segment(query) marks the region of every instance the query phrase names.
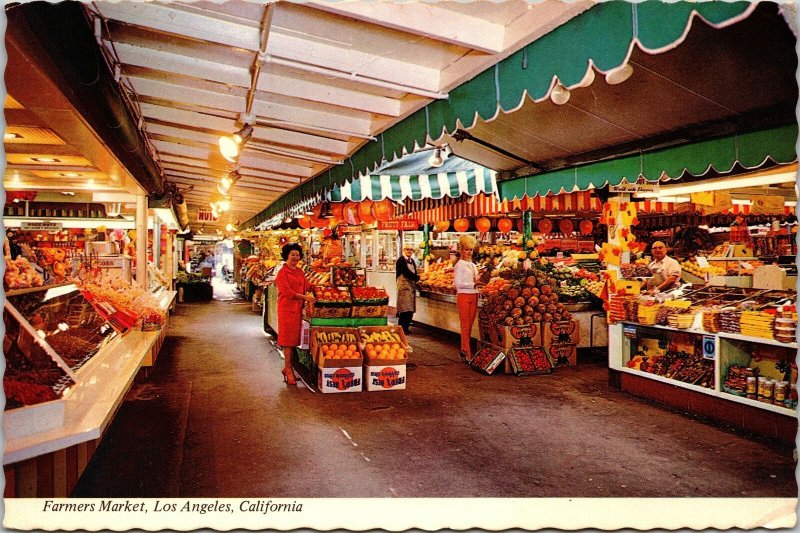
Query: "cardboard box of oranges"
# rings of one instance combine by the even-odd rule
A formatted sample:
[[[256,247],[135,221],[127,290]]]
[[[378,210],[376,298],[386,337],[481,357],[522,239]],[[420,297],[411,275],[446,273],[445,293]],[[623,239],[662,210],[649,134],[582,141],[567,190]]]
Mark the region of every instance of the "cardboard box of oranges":
[[[311,330],[311,351],[315,364],[322,368],[360,367],[363,363],[363,357],[358,343],[359,337],[358,330],[354,328],[316,327]]]
[[[369,365],[404,365],[408,360],[408,353],[411,351],[403,331],[399,326],[389,325],[385,326],[363,326],[358,328],[360,348]]]

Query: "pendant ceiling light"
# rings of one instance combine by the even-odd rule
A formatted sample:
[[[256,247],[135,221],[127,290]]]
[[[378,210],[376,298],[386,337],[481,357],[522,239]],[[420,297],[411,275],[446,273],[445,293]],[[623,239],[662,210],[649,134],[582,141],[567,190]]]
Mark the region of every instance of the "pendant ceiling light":
[[[442,155],[442,147],[436,147],[433,155],[429,158],[428,163],[432,167],[437,168],[442,166],[444,162]]]
[[[235,162],[239,156],[243,147],[251,137],[253,132],[253,126],[247,122],[240,130],[230,135],[222,136],[219,139],[219,144],[221,155],[230,162]]]
[[[217,189],[221,194],[225,195],[229,193],[230,189],[241,177],[241,175],[235,169],[226,176],[221,179],[220,183],[217,188]]]

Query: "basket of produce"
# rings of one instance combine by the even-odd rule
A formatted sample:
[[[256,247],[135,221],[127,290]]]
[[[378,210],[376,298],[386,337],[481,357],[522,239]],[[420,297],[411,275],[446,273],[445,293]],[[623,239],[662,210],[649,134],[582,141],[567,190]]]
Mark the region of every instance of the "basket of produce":
[[[308,318],[342,318],[349,317],[352,305],[349,290],[323,286],[314,286],[313,291],[316,302],[307,304],[306,309]]]
[[[510,365],[511,371],[517,375],[531,375],[552,373],[552,364],[544,348],[540,346],[523,347],[519,346],[511,349],[507,355]]]
[[[331,267],[331,283],[335,286],[364,286],[366,278],[364,269],[360,269],[350,266],[345,265],[343,266],[335,266]]]
[[[360,366],[363,362],[363,357],[358,345],[358,331],[354,328],[316,327],[312,332],[310,343],[311,354],[314,361],[320,366],[326,366],[326,362],[332,364],[328,366],[341,366],[345,367]]]
[[[377,317],[386,316],[389,297],[387,293],[383,288],[377,287],[358,287],[351,287],[352,308],[351,317]]]
[[[390,326],[363,326],[358,328],[359,345],[367,360],[369,365],[396,364],[405,364],[411,351],[404,333],[401,327],[389,325]]]

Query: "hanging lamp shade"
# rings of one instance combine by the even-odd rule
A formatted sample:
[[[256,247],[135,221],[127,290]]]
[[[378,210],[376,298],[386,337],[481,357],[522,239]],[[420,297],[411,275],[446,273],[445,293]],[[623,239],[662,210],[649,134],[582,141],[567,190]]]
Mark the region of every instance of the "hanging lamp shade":
[[[465,218],[459,218],[454,221],[453,225],[456,232],[466,232],[469,228],[469,219]]]
[[[358,204],[355,202],[347,202],[344,207],[344,221],[351,225],[361,225],[361,218],[359,213]]]
[[[387,221],[393,218],[394,214],[394,206],[392,202],[388,199],[384,199],[378,202],[374,202],[372,206],[372,213],[375,219],[379,221]]]
[[[364,200],[358,203],[358,212],[362,223],[369,224],[374,223],[375,219],[372,214],[372,206],[373,202],[370,200]]]
[[[450,226],[450,221],[446,220],[441,220],[443,221],[438,221],[434,223],[434,231],[438,233],[444,232],[448,230]]]
[[[312,228],[314,225],[313,221],[310,217],[306,216],[302,218],[298,218],[298,223],[301,228],[308,229]]]
[[[331,214],[335,217],[341,220],[344,218],[344,203],[340,202],[331,202],[330,206],[331,210]]]
[[[250,138],[253,132],[253,126],[250,124],[245,124],[240,130],[230,135],[221,136],[219,139],[219,147],[221,155],[229,162],[235,162],[239,156],[244,145]]]
[[[475,224],[476,228],[479,232],[484,233],[490,231],[491,226],[491,222],[489,218],[485,217],[480,217],[476,219]]]
[[[513,222],[508,218],[500,218],[497,223],[498,230],[503,233],[507,233],[511,231],[513,227]]]

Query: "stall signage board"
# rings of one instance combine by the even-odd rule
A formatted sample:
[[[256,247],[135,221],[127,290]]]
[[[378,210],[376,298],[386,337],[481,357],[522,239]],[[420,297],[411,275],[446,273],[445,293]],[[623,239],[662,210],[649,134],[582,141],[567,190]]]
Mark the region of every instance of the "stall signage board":
[[[219,217],[214,216],[213,212],[209,209],[198,209],[198,215],[197,222],[215,222],[219,220]]]
[[[419,225],[419,221],[411,219],[393,219],[395,220],[378,221],[378,230],[397,230],[414,231],[418,229]]]
[[[63,228],[63,224],[60,222],[47,221],[22,221],[20,227],[22,230],[35,231],[61,231]]]
[[[337,227],[338,233],[343,234],[361,234],[362,230],[361,226],[355,226],[341,225]]]
[[[632,183],[622,182],[617,185],[609,185],[609,192],[614,193],[625,193],[648,192],[652,192],[656,193],[659,192],[659,183],[642,182]]]

